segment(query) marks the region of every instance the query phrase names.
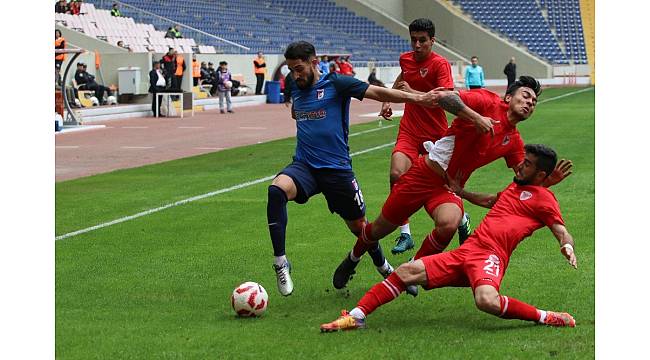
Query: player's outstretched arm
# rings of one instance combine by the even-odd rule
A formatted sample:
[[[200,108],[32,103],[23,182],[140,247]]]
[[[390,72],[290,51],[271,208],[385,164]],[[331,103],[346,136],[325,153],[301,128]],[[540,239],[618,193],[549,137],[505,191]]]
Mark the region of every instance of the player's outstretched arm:
[[[390,102],[383,102],[382,105],[379,115],[388,120],[392,120],[392,114],[393,114]],[[402,79],[403,75],[401,71],[400,73],[395,80],[392,87],[393,89],[397,89],[402,81]]]
[[[572,237],[568,232],[565,226],[557,223],[550,227],[553,234],[559,242],[560,246],[560,250],[562,254],[568,261],[570,265],[577,269],[577,259],[574,250],[574,241]]]
[[[451,191],[455,193],[460,197],[467,200],[473,204],[479,206],[487,208],[491,208],[499,197],[495,194],[474,193],[464,190],[459,184],[457,180],[449,180],[449,185],[446,187]]]
[[[434,105],[438,105],[446,111],[461,118],[467,119],[473,123],[479,131],[483,133],[488,132],[494,133],[493,124],[498,123],[499,122],[481,115],[469,107],[465,105],[457,91],[443,90],[440,88],[434,90],[435,95],[434,100]]]
[[[369,86],[365,93],[364,98],[368,98],[382,102],[407,103],[405,102],[413,103],[432,108],[434,99],[434,91],[422,94],[414,94],[395,89],[391,89],[372,85]]]
[[[556,184],[562,181],[570,175],[572,174],[573,164],[571,160],[561,159],[557,164],[552,174],[549,176],[547,178],[542,185],[547,188]]]

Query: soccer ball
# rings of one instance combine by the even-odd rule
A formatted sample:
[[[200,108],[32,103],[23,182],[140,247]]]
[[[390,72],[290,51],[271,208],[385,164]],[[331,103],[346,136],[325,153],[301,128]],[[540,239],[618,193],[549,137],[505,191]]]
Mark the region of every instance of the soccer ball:
[[[90,99],[92,103],[93,106],[97,106],[99,105],[99,101],[97,97],[93,96]]]
[[[241,317],[250,317],[261,316],[266,310],[268,303],[268,295],[265,289],[260,284],[253,282],[245,282],[234,289],[234,290],[231,296],[231,301],[232,307],[236,314]]]
[[[226,81],[225,80],[224,85],[226,89],[231,89],[232,87],[232,81]]]
[[[117,104],[117,101],[115,96],[112,95],[107,97],[107,104],[109,105],[113,105]]]

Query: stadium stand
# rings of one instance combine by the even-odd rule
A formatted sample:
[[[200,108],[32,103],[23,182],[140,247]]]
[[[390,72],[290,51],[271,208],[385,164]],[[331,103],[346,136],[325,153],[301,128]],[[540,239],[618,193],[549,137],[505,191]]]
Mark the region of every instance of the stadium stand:
[[[395,61],[401,52],[410,50],[409,44],[399,37],[373,22],[329,1],[295,0],[269,0],[265,1],[245,0],[224,0],[216,1],[194,0],[179,1],[143,0],[125,0],[120,3],[151,13],[223,38],[250,48],[249,54],[261,51],[271,54],[281,54],[289,42],[301,39],[312,42],[321,54],[350,54],[355,61],[375,60],[380,61]],[[161,29],[171,25],[159,19],[147,19],[153,26]],[[131,16],[137,19],[138,12],[128,7],[121,7],[124,16]],[[111,6],[108,1],[90,0],[89,3]],[[219,49],[219,43],[205,43]]]
[[[190,38],[173,39],[165,38],[165,31],[157,29],[151,24],[136,23],[132,17],[112,17],[109,10],[97,9],[90,3],[82,3],[81,15],[76,15],[56,13],[55,18],[56,22],[74,30],[82,32],[89,36],[102,40],[114,45],[121,40],[135,52],[146,52],[153,51],[159,53],[165,53],[170,46],[180,50],[184,53],[216,53],[215,46],[197,45],[194,39]]]
[[[579,0],[453,0],[454,4],[460,7],[476,21],[495,32],[526,47],[530,51],[555,64],[587,64],[587,53],[585,47]]]

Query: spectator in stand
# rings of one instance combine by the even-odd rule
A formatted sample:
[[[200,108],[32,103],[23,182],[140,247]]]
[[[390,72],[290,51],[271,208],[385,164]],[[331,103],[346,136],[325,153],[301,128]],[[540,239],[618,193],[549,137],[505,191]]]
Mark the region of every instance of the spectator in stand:
[[[321,60],[319,64],[319,68],[322,75],[328,74],[329,72],[329,66],[328,57],[326,56],[321,56]]]
[[[172,83],[171,82],[172,77],[176,70],[175,53],[176,53],[174,49],[170,47],[167,53],[163,57],[161,61],[161,65],[163,69],[163,75],[165,76],[166,84],[167,88],[171,87]]]
[[[201,62],[200,67],[200,81],[202,82],[209,79],[210,77],[208,70],[207,63],[205,62]]]
[[[377,80],[376,73],[376,68],[372,68],[372,69],[368,78],[368,82],[371,86],[372,85],[383,87],[386,87],[384,83],[378,79]]]
[[[66,4],[66,0],[59,0],[55,5],[55,12],[58,13],[71,13],[70,9],[67,3]]]
[[[257,58],[253,59],[254,67],[254,72],[257,80],[256,87],[255,95],[261,95],[266,74],[266,66],[265,59],[262,52],[260,50],[257,54]]]
[[[106,100],[104,100],[104,93],[106,92],[108,97],[112,95],[110,88],[99,84],[95,81],[95,77],[91,74],[87,72],[87,68],[86,64],[79,62],[77,65],[77,70],[75,74],[75,80],[79,90],[87,90],[94,91],[96,96],[102,106],[106,104]]]
[[[118,5],[117,3],[113,3],[111,11],[111,16],[117,17],[121,17],[123,16],[119,9],[118,10]]]
[[[225,113],[223,104],[224,98],[226,98],[227,108],[228,113],[233,113],[232,106],[231,98],[232,80],[232,76],[227,66],[228,65],[226,61],[221,61],[219,65],[218,76],[218,81],[217,90],[219,98],[219,103],[220,113]]]
[[[60,72],[62,65],[63,61],[65,60],[66,56],[65,54],[55,54],[55,71],[56,81],[57,85],[61,86],[61,77]],[[66,48],[66,43],[64,39],[60,30],[55,30],[55,49],[62,50]]]
[[[217,91],[218,79],[218,75],[217,71],[214,67],[214,65],[212,62],[208,62],[208,67],[207,72],[208,70],[209,79],[210,79],[208,83],[212,85],[212,87],[210,91],[211,96],[215,96]]]
[[[198,61],[196,59],[196,55],[192,54],[192,68],[193,86],[198,86],[200,78],[201,78],[200,65]]]
[[[505,67],[503,72],[507,77],[507,88],[509,88],[511,84],[515,82],[516,78],[516,69],[515,58],[513,57],[512,56],[509,62]]]
[[[169,27],[165,35],[165,38],[173,38],[171,39],[178,38],[183,38],[183,37],[180,31],[180,26],[178,25],[173,26],[175,27]]]
[[[174,76],[172,80],[172,88],[176,90],[180,91],[182,87],[182,80],[184,72],[186,68],[183,55],[178,53],[175,50],[175,62],[176,64],[175,69]]]
[[[478,56],[471,56],[471,65],[466,67],[465,74],[465,83],[467,89],[479,89],[485,87],[484,78],[484,73],[482,67],[478,63]]]
[[[70,9],[70,13],[73,15],[79,15],[81,10],[81,2],[82,4],[83,0],[72,0],[69,5]]]
[[[117,42],[117,46],[128,50],[130,52],[132,52],[132,50],[129,46],[124,44],[122,40],[120,40]]]
[[[161,70],[160,62],[154,60],[153,65],[153,69],[150,71],[149,76],[150,86],[148,92],[152,94],[152,106],[151,108],[154,117],[156,114],[156,97],[161,93],[168,92],[166,84],[166,80],[162,69]],[[162,103],[162,98],[160,98],[158,102],[158,106],[157,113],[161,116],[160,112],[160,108]]]
[[[207,85],[211,85],[210,91],[210,95],[213,96],[214,94],[212,88],[216,88],[216,84],[212,82],[214,78],[213,73],[214,75],[214,69],[210,70],[206,62],[201,62],[200,73],[200,84]],[[212,66],[212,63],[210,63],[210,66]]]

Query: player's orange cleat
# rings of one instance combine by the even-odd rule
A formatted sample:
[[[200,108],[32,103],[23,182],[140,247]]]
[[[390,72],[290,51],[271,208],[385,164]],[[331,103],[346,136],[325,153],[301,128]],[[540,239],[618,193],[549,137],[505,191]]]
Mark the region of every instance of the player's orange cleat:
[[[361,319],[356,319],[350,315],[346,310],[342,310],[339,318],[329,323],[321,324],[320,328],[321,332],[332,332],[350,330],[354,330],[362,328],[365,328],[365,320]]]
[[[575,327],[575,319],[569,314],[564,312],[560,313],[551,311],[547,311],[546,316],[544,323],[547,325],[561,327]]]

